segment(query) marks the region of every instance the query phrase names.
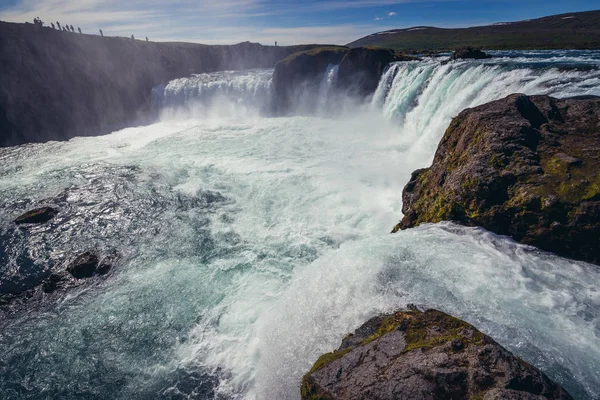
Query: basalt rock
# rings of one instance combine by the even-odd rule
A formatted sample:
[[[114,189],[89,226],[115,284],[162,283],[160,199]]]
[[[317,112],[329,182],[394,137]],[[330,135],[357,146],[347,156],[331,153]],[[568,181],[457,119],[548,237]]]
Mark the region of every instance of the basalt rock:
[[[295,46],[263,46],[257,43],[245,42],[230,46],[224,45],[209,46],[200,44],[175,42],[167,43],[136,41],[126,38],[91,35],[75,35],[66,32],[24,24],[0,22],[0,147],[54,140],[67,140],[76,136],[89,136],[105,134],[129,126],[153,122],[152,93],[154,87],[165,84],[173,79],[210,71],[274,67],[276,63],[293,53],[312,48],[317,45]]]
[[[487,59],[493,57],[478,49],[475,49],[471,47],[464,47],[454,51],[451,57],[451,60],[468,59]]]
[[[406,229],[424,223],[434,223],[449,220],[468,226],[479,226],[496,233],[513,237],[517,241],[570,258],[600,264],[600,103],[600,97],[586,97],[560,99],[544,96],[515,95],[464,111],[454,118],[439,145],[431,167],[415,171],[403,192],[403,219],[393,230]]]
[[[568,399],[572,398],[561,386],[553,382],[541,371],[510,353],[491,338],[465,322],[436,310],[419,311],[411,310],[373,318],[343,340],[339,349],[320,357],[309,372],[302,378],[301,395],[303,400],[371,399],[384,400],[483,399],[487,400],[500,399],[540,400],[545,399]]]
[[[338,79],[338,86],[352,94],[364,97],[374,93],[377,88],[380,79],[385,69],[391,62],[398,61],[406,61],[419,60],[417,58],[399,54],[390,49],[377,47],[359,47],[350,49],[344,56],[339,66]]]
[[[90,252],[84,252],[76,257],[73,261],[70,262],[66,269],[71,275],[77,279],[81,279],[90,278],[95,275],[105,275],[112,268],[109,259],[105,258],[101,258],[96,253]]]
[[[279,112],[287,111],[291,106],[295,98],[301,93],[306,92],[317,91],[325,72],[329,65],[334,65],[339,64],[344,56],[348,52],[348,48],[342,47],[331,46],[318,48],[296,53],[289,56],[276,64],[273,76],[273,84],[276,96],[276,106]]]
[[[41,224],[49,221],[55,217],[58,212],[59,211],[51,207],[44,207],[36,209],[27,212],[21,215],[14,220],[14,223],[19,225],[24,224]]]
[[[371,94],[376,90],[379,80],[385,69],[391,62],[417,60],[417,58],[399,54],[390,49],[375,47],[365,47],[349,49],[345,47],[333,47],[318,48],[294,54],[281,61],[276,65],[273,77],[273,83],[276,95],[276,106],[280,112],[288,111],[298,98],[307,93],[312,93],[311,99],[312,105],[316,106],[312,100],[317,94],[327,68],[331,65],[339,65],[337,81],[333,86],[340,92],[361,98]]]

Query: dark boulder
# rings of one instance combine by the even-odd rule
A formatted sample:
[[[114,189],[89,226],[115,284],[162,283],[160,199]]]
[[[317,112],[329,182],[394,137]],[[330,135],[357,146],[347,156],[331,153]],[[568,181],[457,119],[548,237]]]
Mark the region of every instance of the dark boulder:
[[[470,47],[464,47],[454,51],[451,57],[451,60],[468,59],[485,59],[493,57],[478,49]]]
[[[347,52],[349,48],[330,46],[317,48],[292,54],[276,64],[273,76],[273,84],[276,97],[276,102],[275,106],[278,111],[283,112],[288,110],[292,104],[294,99],[302,92],[312,91],[316,91],[329,65],[338,65]]]
[[[451,123],[439,145],[431,167],[415,171],[403,192],[403,219],[393,230],[406,229],[424,223],[433,223],[449,220],[469,226],[480,226],[495,233],[512,236],[515,240],[567,257],[600,264],[600,143],[600,97],[583,97],[568,99],[557,99],[546,96],[527,96],[516,94],[503,99],[461,112]]]
[[[14,224],[41,224],[46,222],[52,219],[58,214],[58,210],[50,207],[44,207],[36,209],[27,212],[21,215],[14,220]]]
[[[423,400],[432,399],[519,399],[523,400],[562,399],[566,400],[572,398],[567,392],[538,369],[516,357],[492,339],[465,322],[436,310],[419,311],[411,310],[373,318],[355,332],[344,339],[340,348],[319,358],[311,369],[303,378],[301,388],[302,400],[335,399]]]
[[[67,279],[66,275],[59,273],[52,273],[49,277],[42,282],[42,289],[44,293],[51,293],[55,291],[62,286],[62,285]]]
[[[364,97],[373,94],[377,88],[380,79],[387,66],[392,62],[397,61],[407,61],[418,60],[417,58],[395,53],[393,50],[379,47],[360,47],[350,49],[344,56],[339,66],[338,79],[338,84],[340,88],[360,97]]]
[[[73,261],[70,262],[66,269],[74,278],[81,279],[89,278],[95,275],[104,275],[110,271],[111,265],[107,259],[102,259],[96,254],[92,252],[85,252],[76,257]]]

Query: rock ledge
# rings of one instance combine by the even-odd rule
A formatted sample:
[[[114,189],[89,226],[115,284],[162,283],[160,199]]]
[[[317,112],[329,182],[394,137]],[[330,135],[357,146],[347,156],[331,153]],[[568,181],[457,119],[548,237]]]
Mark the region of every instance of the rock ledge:
[[[302,380],[301,393],[302,400],[368,399],[479,399],[483,400],[504,399],[526,400],[559,399],[572,399],[566,391],[533,366],[516,357],[493,340],[465,322],[436,310],[419,311],[409,310],[373,318],[344,339],[338,350],[321,356]]]

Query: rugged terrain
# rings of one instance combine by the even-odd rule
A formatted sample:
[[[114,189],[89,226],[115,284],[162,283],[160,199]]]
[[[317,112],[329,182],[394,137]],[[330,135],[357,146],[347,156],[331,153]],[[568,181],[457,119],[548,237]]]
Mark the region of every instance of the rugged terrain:
[[[368,399],[390,400],[415,399],[513,399],[517,400],[572,399],[568,393],[533,366],[516,357],[493,340],[465,322],[436,310],[421,311],[415,309],[372,318],[343,340],[339,349],[320,357],[302,380],[301,395],[303,400]]]
[[[519,241],[566,257],[600,264],[600,170],[600,98],[595,97],[560,99],[543,96],[515,95],[461,112],[451,123],[439,145],[431,167],[415,171],[403,192],[403,219],[393,230],[406,229],[427,222],[433,223],[448,220],[471,226],[479,226],[499,234],[508,235]]]
[[[187,43],[158,43],[115,37],[76,34],[33,25],[0,22],[0,146],[11,146],[25,143],[67,139],[77,136],[106,134],[117,129],[145,122],[152,118],[151,101],[152,88],[176,78],[198,73],[229,69],[271,68],[280,60],[293,53],[315,47],[314,45],[284,47],[266,46],[247,42],[229,46],[211,46]]]
[[[401,51],[449,51],[461,47],[470,46],[496,50],[557,49],[600,49],[600,11],[590,11],[557,15],[536,19],[523,21],[500,23],[492,25],[466,28],[448,29],[424,26],[393,30],[375,33],[352,42],[347,45],[353,47],[372,45],[392,48]]]
[[[318,95],[318,91],[328,66],[339,65],[337,81],[332,83],[338,93],[348,95],[361,101],[376,90],[379,81],[386,67],[392,62],[417,60],[417,58],[398,53],[390,49],[372,46],[368,47],[351,48],[336,46],[328,46],[295,53],[277,63],[274,70],[273,79],[277,108],[279,112],[286,112],[291,108],[316,107],[314,100]],[[308,95],[310,98],[307,104],[297,104],[302,97]]]

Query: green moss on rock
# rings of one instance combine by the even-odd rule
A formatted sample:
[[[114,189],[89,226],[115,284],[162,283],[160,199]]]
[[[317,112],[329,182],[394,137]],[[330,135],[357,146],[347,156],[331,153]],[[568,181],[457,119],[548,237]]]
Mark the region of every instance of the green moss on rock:
[[[438,147],[432,166],[413,176],[403,191],[403,218],[398,227],[404,230],[424,223],[435,223],[448,220],[470,226],[481,226],[488,230],[563,256],[600,264],[600,250],[597,245],[600,229],[600,132],[596,121],[600,120],[600,98],[557,99],[541,96],[512,95],[506,98],[464,111],[451,122]]]

